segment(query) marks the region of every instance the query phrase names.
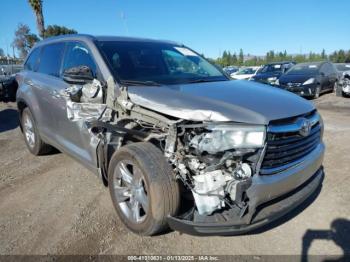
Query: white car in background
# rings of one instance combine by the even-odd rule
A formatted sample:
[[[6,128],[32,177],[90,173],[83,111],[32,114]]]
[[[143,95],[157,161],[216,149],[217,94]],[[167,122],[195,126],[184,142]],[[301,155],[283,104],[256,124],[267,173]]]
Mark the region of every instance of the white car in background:
[[[230,75],[232,79],[244,79],[248,80],[249,79],[257,73],[260,68],[261,67],[255,66],[253,67],[246,67],[242,68],[238,71]]]

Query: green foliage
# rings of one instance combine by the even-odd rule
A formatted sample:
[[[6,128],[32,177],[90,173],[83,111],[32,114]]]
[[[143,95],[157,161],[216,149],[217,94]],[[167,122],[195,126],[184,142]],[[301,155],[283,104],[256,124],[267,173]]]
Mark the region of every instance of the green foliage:
[[[238,64],[240,65],[240,66],[244,64],[244,56],[243,49],[240,49],[239,56]]]
[[[231,55],[230,51],[224,51],[221,57],[211,60],[215,63],[223,67],[231,65],[240,66],[257,66],[272,62],[290,61],[294,61],[298,63],[306,62],[310,62],[323,61],[328,60],[337,63],[350,63],[350,50],[346,51],[342,50],[335,51],[328,56],[324,49],[319,53],[311,52],[307,55],[303,54],[289,55],[285,49],[283,52],[276,52],[273,50],[268,51],[264,57],[252,56],[254,57],[249,56],[245,57],[242,49],[240,49],[238,59],[235,52],[234,55]]]
[[[15,32],[15,36],[14,40],[12,44],[20,53],[20,57],[23,58],[27,55],[29,51],[34,45],[34,44],[40,40],[37,35],[31,33],[29,28],[28,25],[22,24],[20,23],[17,28]]]
[[[0,49],[0,57],[4,57],[5,55],[4,51],[1,47]]]
[[[53,25],[48,25],[46,29],[44,34],[44,38],[45,38],[49,37],[54,36],[69,34],[76,34],[77,32],[76,30],[67,28],[63,26]]]

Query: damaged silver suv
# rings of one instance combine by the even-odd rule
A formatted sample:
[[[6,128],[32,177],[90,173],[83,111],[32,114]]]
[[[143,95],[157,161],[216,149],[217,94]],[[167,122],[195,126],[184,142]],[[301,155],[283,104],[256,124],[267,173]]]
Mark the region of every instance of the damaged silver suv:
[[[144,235],[157,234],[169,227],[186,233],[200,235],[225,235],[242,234],[268,223],[295,208],[319,189],[323,179],[322,163],[325,149],[322,139],[323,133],[323,123],[313,104],[291,93],[261,84],[247,81],[232,81],[220,70],[188,47],[174,42],[118,37],[96,37],[85,35],[71,35],[47,39],[39,43],[33,48],[25,62],[23,71],[16,76],[19,84],[17,100],[21,126],[28,149],[35,155],[47,153],[54,147],[71,156],[95,173],[109,189],[114,206],[122,222],[133,232]]]

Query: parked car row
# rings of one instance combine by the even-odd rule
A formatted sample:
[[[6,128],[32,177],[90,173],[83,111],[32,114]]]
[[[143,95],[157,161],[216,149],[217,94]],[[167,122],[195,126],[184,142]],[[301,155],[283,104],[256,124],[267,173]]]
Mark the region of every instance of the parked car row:
[[[314,98],[318,98],[323,92],[335,91],[338,96],[350,96],[350,64],[343,63],[335,64],[328,61],[318,62],[301,63],[297,64],[292,61],[284,61],[282,62],[278,62],[270,63],[260,67],[242,67],[237,71],[230,74],[232,79],[244,79],[272,85],[291,92],[303,97]]]

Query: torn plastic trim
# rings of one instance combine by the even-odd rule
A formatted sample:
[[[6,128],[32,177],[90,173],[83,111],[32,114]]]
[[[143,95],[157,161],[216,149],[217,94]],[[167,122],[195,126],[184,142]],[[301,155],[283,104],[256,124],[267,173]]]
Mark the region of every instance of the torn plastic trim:
[[[98,120],[96,120],[88,123],[87,123],[89,128],[93,131],[97,128],[103,128],[112,133],[117,133],[115,134],[122,135],[129,134],[137,137],[142,139],[142,140],[148,137],[149,135],[149,133],[127,128],[121,126],[115,125]]]

